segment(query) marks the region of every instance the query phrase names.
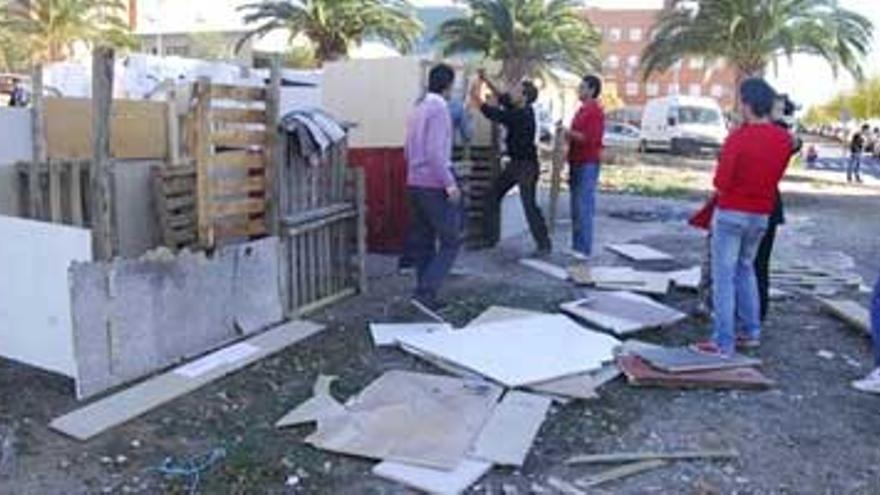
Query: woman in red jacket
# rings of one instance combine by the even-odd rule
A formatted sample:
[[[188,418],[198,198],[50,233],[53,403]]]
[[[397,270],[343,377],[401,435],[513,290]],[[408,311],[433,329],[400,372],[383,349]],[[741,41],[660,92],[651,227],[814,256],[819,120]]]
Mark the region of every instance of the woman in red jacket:
[[[693,350],[714,355],[731,356],[737,347],[752,348],[759,346],[761,327],[758,290],[754,269],[754,261],[776,200],[777,186],[783,175],[791,152],[791,139],[787,132],[772,123],[771,114],[776,94],[772,87],[762,79],[754,78],[743,82],[740,88],[744,124],[730,134],[722,148],[713,182],[717,197],[717,204],[712,223],[711,259],[714,323],[712,340],[692,345]]]

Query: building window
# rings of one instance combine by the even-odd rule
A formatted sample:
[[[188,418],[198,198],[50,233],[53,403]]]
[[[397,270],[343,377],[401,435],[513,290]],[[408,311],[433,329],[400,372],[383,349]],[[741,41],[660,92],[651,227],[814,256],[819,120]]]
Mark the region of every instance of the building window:
[[[629,30],[629,40],[632,42],[638,42],[642,41],[643,37],[643,30],[640,28],[633,28]]]
[[[710,89],[710,93],[712,97],[718,98],[722,98],[724,95],[724,88],[722,85],[718,84],[713,84]]]
[[[668,86],[667,94],[671,95],[675,95],[679,94],[679,85],[676,83],[670,83]]]
[[[690,59],[689,64],[689,68],[693,70],[700,70],[704,68],[704,59],[701,57],[694,57]]]
[[[626,95],[629,96],[638,96],[639,92],[639,84],[636,82],[630,82],[626,83]]]
[[[646,86],[646,92],[647,96],[651,97],[655,97],[659,95],[660,91],[660,85],[657,83],[648,83]]]
[[[689,94],[692,96],[701,96],[702,94],[702,88],[700,84],[696,83],[693,83],[689,85]]]
[[[618,42],[621,40],[622,36],[622,30],[619,28],[610,28],[609,33],[609,40],[612,42]]]
[[[613,70],[618,68],[619,66],[619,57],[615,55],[610,55],[607,60],[606,64],[608,68]]]
[[[627,66],[631,68],[637,68],[639,63],[639,60],[637,55],[632,55],[628,57],[627,62]]]

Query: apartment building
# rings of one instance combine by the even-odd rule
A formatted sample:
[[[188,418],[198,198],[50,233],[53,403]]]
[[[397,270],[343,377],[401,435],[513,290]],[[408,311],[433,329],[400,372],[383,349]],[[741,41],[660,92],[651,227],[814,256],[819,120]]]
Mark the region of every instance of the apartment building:
[[[698,57],[687,58],[665,73],[653,75],[645,81],[640,68],[642,51],[656,34],[655,25],[661,10],[601,9],[591,8],[586,10],[586,16],[602,34],[603,78],[606,85],[624,101],[626,120],[636,120],[647,100],[668,95],[679,95],[710,96],[716,98],[724,109],[733,108],[735,79],[733,71],[722,61],[709,62]]]

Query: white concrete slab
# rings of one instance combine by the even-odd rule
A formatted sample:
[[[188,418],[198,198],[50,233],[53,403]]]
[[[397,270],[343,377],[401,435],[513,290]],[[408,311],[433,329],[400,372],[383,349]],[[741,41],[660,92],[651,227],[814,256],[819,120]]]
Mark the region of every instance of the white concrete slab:
[[[403,484],[426,493],[440,495],[457,495],[462,493],[486,474],[492,467],[491,463],[483,461],[468,459],[464,459],[453,470],[442,470],[390,461],[385,461],[378,464],[371,470],[374,475]]]
[[[509,387],[518,387],[572,375],[600,368],[604,363],[613,359],[613,350],[620,342],[607,335],[585,329],[563,315],[541,315],[528,318],[491,323],[470,327],[446,334],[401,337],[401,343],[479,373]]]
[[[527,258],[519,260],[520,264],[540,272],[544,274],[560,280],[566,280],[570,277],[568,271],[564,268],[542,260]]]
[[[517,391],[509,391],[504,396],[481,431],[470,453],[473,458],[489,461],[499,465],[522,466],[544,421],[552,401],[548,397]]]
[[[640,244],[633,243],[631,244],[611,244],[606,246],[607,249],[626,258],[636,261],[660,261],[674,259],[668,254],[647,246]]]
[[[369,327],[373,341],[375,346],[394,346],[398,344],[399,337],[407,335],[419,335],[452,331],[453,327],[446,323],[370,323]]]
[[[0,287],[0,356],[71,377],[77,378],[71,311],[71,299],[68,281],[68,270],[72,262],[91,262],[91,235],[89,230],[11,217],[0,216],[0,269],[4,282]]]
[[[687,317],[687,315],[673,308],[666,306],[647,297],[624,291],[607,293],[596,291],[589,296],[580,300],[561,304],[561,308],[564,312],[581,319],[592,325],[611,331],[618,335],[623,335],[650,328],[655,328],[673,324]]]

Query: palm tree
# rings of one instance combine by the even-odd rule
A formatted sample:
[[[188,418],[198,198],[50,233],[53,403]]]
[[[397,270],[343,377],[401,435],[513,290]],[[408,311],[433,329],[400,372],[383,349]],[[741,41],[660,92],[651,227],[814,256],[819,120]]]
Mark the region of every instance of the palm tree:
[[[239,50],[250,38],[263,36],[275,30],[287,30],[291,42],[300,35],[306,37],[314,46],[315,56],[320,62],[337,60],[346,57],[352,47],[369,38],[375,38],[386,42],[403,52],[410,50],[421,31],[421,25],[413,15],[411,4],[406,0],[288,0],[284,1],[269,1],[244,5],[239,10],[248,11],[244,18],[245,24],[259,24],[256,28],[243,37],[236,46]]]
[[[735,69],[737,83],[750,76],[762,76],[770,65],[775,65],[780,57],[791,57],[796,54],[816,55],[825,59],[836,73],[841,67],[859,79],[863,78],[862,61],[871,46],[873,27],[871,21],[858,13],[838,7],[836,0],[700,0],[693,8],[671,9],[664,11],[659,18],[655,37],[642,53],[642,67],[645,80],[653,73],[667,70],[687,56],[698,56],[708,59],[725,59]]]
[[[13,35],[15,42],[25,47],[34,62],[51,62],[64,60],[70,56],[76,43],[81,42],[87,45],[106,44],[113,46],[132,46],[132,39],[129,34],[128,24],[124,21],[125,5],[119,0],[30,0],[10,2],[7,6],[8,12],[2,26]]]
[[[598,55],[599,35],[583,14],[580,2],[575,0],[467,0],[470,12],[469,16],[448,20],[440,26],[437,38],[443,45],[445,55],[476,52],[501,63],[501,77],[509,86],[525,78],[543,75],[552,77],[550,68],[562,68],[581,74],[601,67]]]

